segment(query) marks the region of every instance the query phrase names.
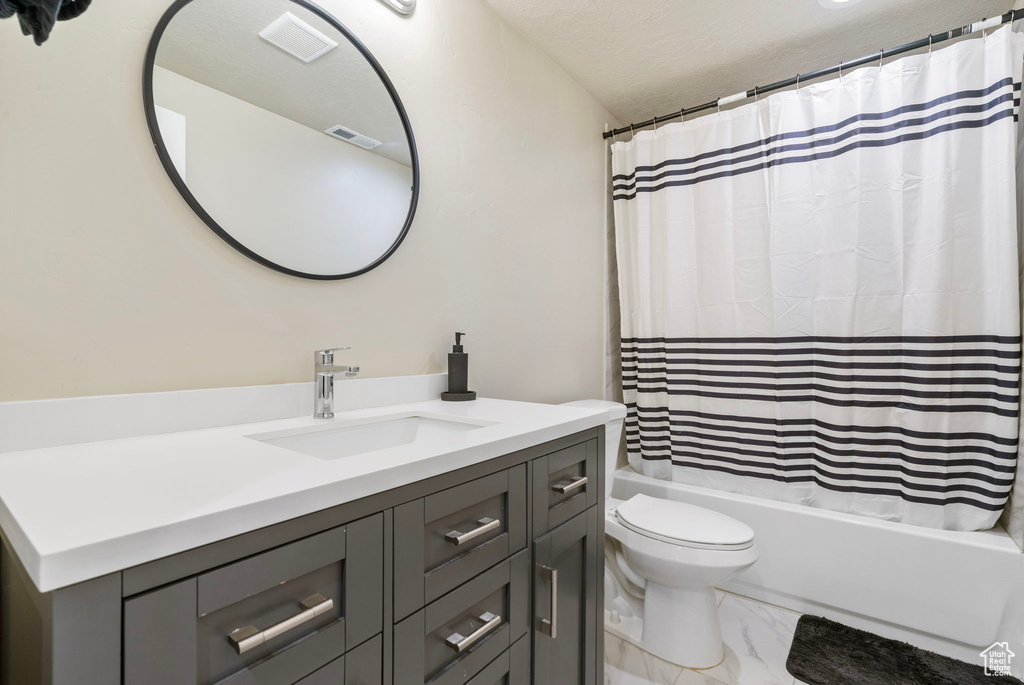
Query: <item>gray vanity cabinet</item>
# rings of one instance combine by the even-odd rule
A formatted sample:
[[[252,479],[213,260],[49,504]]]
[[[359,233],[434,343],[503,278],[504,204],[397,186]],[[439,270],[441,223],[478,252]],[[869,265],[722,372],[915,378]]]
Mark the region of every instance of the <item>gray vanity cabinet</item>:
[[[370,640],[299,681],[296,685],[382,685],[382,655],[383,643],[382,636],[379,635]]]
[[[532,637],[533,655],[533,684],[538,685],[598,685],[603,678],[603,579],[604,543],[602,441],[594,439],[576,444],[534,460],[532,466],[534,593]]]
[[[532,483],[534,535],[548,531],[603,501],[601,458],[604,443],[593,439],[554,452],[534,461]]]
[[[442,491],[396,507],[394,513],[395,580],[394,613],[396,619],[402,618],[527,546],[526,465],[522,464]]]
[[[603,622],[603,616],[599,616],[598,584],[603,582],[603,541],[598,529],[599,507],[593,507],[534,541],[535,577],[533,643],[534,685],[597,685],[599,678],[598,628]]]
[[[530,566],[528,552],[524,550],[475,578],[397,624],[394,629],[395,669],[395,682],[407,685],[464,685],[492,661],[500,656],[528,632],[530,609]]]
[[[291,685],[344,656],[346,652],[381,632],[383,591],[383,514],[377,514],[297,541],[124,601],[124,685]]]
[[[495,660],[469,681],[466,685],[528,685],[530,681],[531,666],[530,661],[530,641],[528,637],[523,637],[511,648]]]
[[[602,481],[603,428],[593,428],[433,477],[48,593],[38,594],[0,529],[0,685],[530,685],[598,685],[602,657],[603,551]]]

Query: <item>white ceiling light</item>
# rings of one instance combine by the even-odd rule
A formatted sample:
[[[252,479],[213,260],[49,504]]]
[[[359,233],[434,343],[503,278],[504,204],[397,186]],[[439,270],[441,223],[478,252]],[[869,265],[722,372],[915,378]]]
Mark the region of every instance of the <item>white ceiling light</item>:
[[[817,0],[820,6],[827,9],[840,9],[848,7],[860,2],[860,0]]]
[[[338,43],[289,12],[285,13],[258,34],[261,38],[305,62],[309,63],[337,47]]]

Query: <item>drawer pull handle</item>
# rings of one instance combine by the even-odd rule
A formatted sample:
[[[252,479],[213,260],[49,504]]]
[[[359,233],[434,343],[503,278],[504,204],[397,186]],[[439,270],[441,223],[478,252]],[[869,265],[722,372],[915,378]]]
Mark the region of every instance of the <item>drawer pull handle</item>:
[[[466,533],[455,530],[449,532],[445,535],[445,539],[456,546],[460,546],[472,540],[481,535],[498,528],[501,524],[500,520],[489,518],[483,518],[478,520],[478,527]]]
[[[252,624],[233,631],[228,635],[228,639],[235,651],[240,655],[277,637],[331,610],[334,606],[334,599],[327,598],[319,593],[308,598],[301,603],[303,611],[262,631],[257,630]]]
[[[542,619],[541,624],[540,631],[553,639],[557,639],[557,622],[558,606],[557,602],[558,588],[558,573],[557,569],[544,566],[540,566],[541,569],[549,579],[551,587],[550,592],[550,619]]]
[[[479,616],[479,620],[485,622],[482,626],[468,636],[464,636],[459,633],[454,633],[445,640],[446,644],[453,649],[456,653],[460,654],[467,650],[489,633],[502,624],[502,617],[486,611],[483,615]]]
[[[566,494],[578,488],[582,487],[588,483],[588,478],[585,476],[575,477],[568,483],[552,486],[553,490],[561,494]]]

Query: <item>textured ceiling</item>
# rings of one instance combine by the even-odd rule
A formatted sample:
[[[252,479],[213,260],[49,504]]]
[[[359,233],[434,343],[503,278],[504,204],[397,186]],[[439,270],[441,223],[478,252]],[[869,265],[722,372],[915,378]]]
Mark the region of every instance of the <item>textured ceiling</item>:
[[[624,124],[710,101],[730,94],[838,63],[1009,11],[1014,0],[865,0],[844,9],[825,9],[815,0],[486,0],[511,23],[549,55]]]
[[[385,88],[370,65],[346,38],[310,12],[287,0],[194,0],[177,13],[162,37],[156,59],[157,65],[318,131],[340,124],[383,142],[373,152],[405,165],[411,166],[410,154],[401,121]],[[258,33],[287,10],[338,42],[340,46],[307,64],[258,37]]]

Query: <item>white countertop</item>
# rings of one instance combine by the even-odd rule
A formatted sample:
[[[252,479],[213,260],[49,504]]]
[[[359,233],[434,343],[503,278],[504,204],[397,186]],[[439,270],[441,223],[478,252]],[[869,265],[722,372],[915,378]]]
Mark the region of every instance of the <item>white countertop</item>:
[[[322,425],[326,422],[303,417],[0,454],[0,526],[40,592],[46,592],[444,473],[603,424],[606,419],[603,410],[485,399],[452,404],[437,400],[341,412],[332,420],[337,423],[411,411],[493,423],[475,430],[332,461],[316,458],[244,437],[255,434]]]

